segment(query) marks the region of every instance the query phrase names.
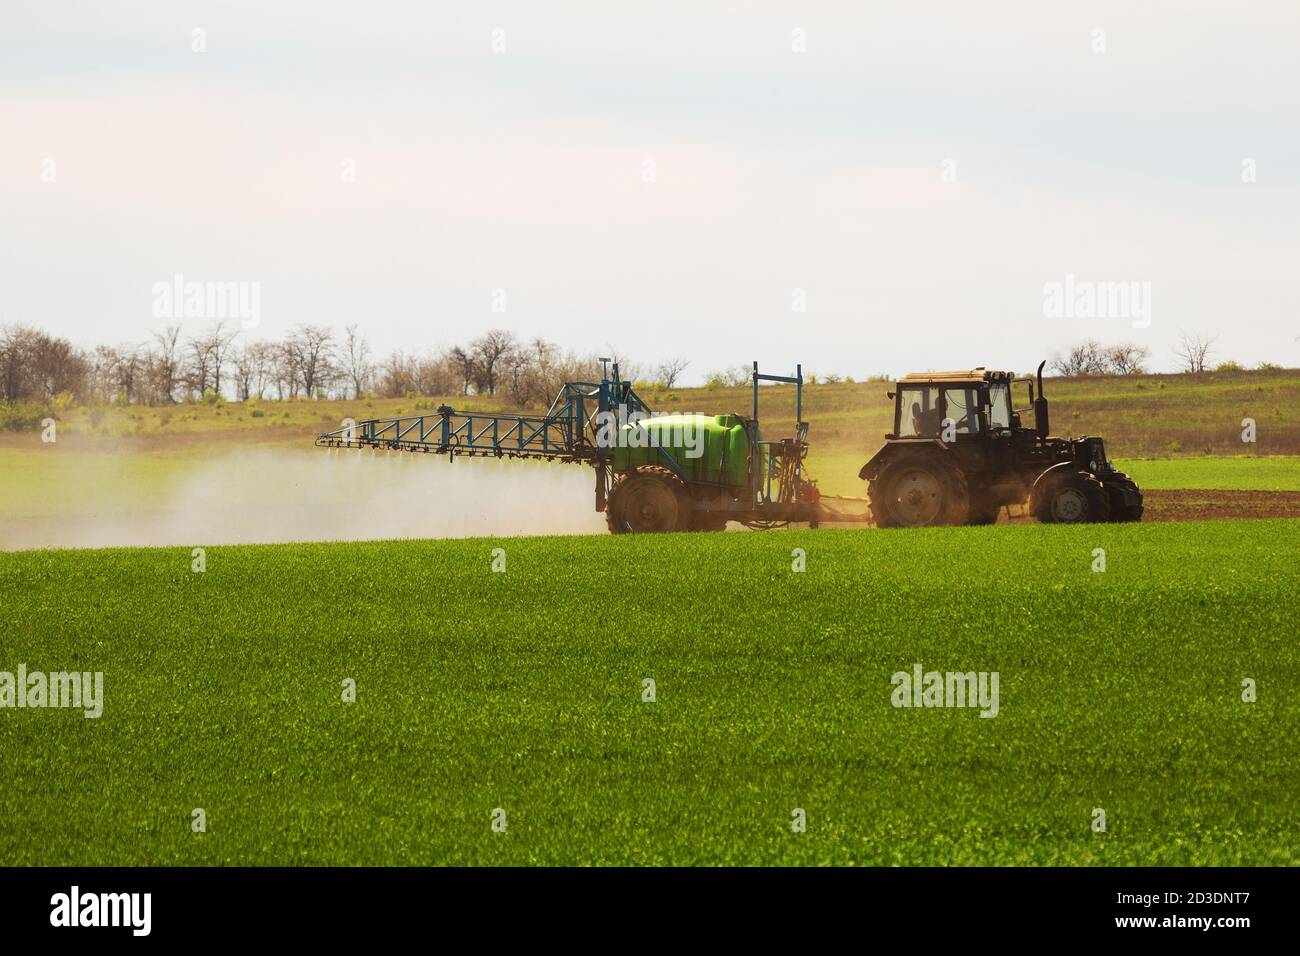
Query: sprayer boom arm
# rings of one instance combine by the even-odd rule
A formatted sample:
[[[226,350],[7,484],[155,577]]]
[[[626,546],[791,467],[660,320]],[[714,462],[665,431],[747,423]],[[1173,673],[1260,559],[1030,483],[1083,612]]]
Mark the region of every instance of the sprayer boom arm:
[[[604,379],[599,383],[567,382],[544,415],[530,416],[459,412],[443,404],[432,414],[385,419],[369,419],[320,435],[314,444],[323,447],[346,448],[379,448],[457,456],[527,458],[593,464],[601,461],[602,453],[588,437],[598,414],[630,409],[649,414],[649,409],[633,391],[629,382],[619,381],[616,365],[613,379]]]

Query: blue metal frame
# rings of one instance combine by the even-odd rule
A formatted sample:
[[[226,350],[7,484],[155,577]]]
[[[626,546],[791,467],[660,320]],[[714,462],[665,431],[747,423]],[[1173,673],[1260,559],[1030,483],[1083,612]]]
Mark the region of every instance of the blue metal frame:
[[[776,447],[786,447],[784,442],[763,441],[759,439],[759,383],[763,381],[784,384],[794,384],[796,388],[796,445],[805,445],[808,425],[802,421],[802,377],[801,364],[796,365],[795,377],[771,375],[759,372],[758,362],[754,361],[752,366],[753,398],[753,416],[750,425],[750,448],[751,506],[755,511],[762,505],[772,503],[772,476],[776,466]],[[765,446],[767,453],[766,469],[757,467]],[[760,477],[766,475],[766,486],[762,485]],[[777,489],[781,498],[785,497],[784,489]]]
[[[382,448],[457,456],[529,458],[578,462],[603,462],[606,453],[586,440],[585,433],[596,414],[618,411],[620,407],[646,415],[651,411],[632,388],[631,382],[621,380],[615,363],[612,377],[603,377],[600,383],[566,382],[543,416],[507,415],[457,411],[443,404],[432,414],[386,419],[370,419],[320,435],[315,442],[320,447],[355,448]],[[668,456],[673,471],[681,472]]]

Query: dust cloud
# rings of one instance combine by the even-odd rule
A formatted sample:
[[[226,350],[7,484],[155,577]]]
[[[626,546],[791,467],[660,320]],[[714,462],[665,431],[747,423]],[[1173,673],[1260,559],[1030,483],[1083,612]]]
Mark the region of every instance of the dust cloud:
[[[597,533],[605,531],[604,516],[594,511],[594,473],[590,468],[561,463],[460,458],[452,462],[441,456],[367,450],[244,450],[224,458],[188,463],[160,492],[127,492],[88,508],[75,501],[55,502],[57,512],[39,517],[0,522],[0,549],[79,547],[205,545],[310,541]]]

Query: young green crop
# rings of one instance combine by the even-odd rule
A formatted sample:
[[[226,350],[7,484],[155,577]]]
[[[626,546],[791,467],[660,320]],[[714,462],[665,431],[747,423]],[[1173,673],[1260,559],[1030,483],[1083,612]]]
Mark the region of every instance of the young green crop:
[[[1300,711],[1295,695],[1299,521],[708,534],[209,548],[200,573],[188,548],[0,554],[0,591],[5,609],[0,667],[104,672],[104,712],[97,720],[67,710],[1,709],[0,864],[758,864],[1292,864]],[[1000,709],[992,720],[970,709],[894,708],[890,675],[920,663],[926,670],[999,672]],[[191,832],[193,809],[205,810],[207,833]],[[806,811],[807,832],[791,832],[794,809]],[[342,701],[344,680],[356,681],[356,703]],[[1243,680],[1254,680],[1259,699],[1243,702]],[[505,572],[493,573],[494,547],[504,548]],[[1095,809],[1105,810],[1106,832],[1092,830]],[[505,832],[492,830],[495,809],[504,810]],[[807,570],[791,571],[800,548]]]
[[[1200,489],[1266,491],[1300,491],[1300,457],[1274,456],[1241,456],[1235,457],[1186,458],[1166,460],[1132,460],[1116,462],[1117,466],[1131,475],[1145,489]]]

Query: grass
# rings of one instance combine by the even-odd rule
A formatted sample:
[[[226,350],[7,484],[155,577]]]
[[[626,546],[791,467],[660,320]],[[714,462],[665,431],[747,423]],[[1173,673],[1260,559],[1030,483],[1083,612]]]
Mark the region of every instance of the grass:
[[[0,447],[0,474],[4,475],[7,494],[0,498],[0,517],[59,517],[141,509],[157,503],[174,490],[182,479],[194,470],[195,462],[177,458],[90,452],[34,443],[28,448]]]
[[[0,864],[720,864],[1294,864],[1300,706],[1291,690],[1300,674],[1294,583],[1300,573],[1299,521],[1122,526],[1016,526],[936,530],[509,539],[505,574],[490,574],[492,540],[211,548],[198,574],[186,549],[0,553],[0,590],[5,606],[0,669],[103,670],[105,714],[93,721],[71,711],[1,710]],[[918,662],[928,669],[1000,672],[1000,716],[981,720],[973,710],[893,709],[889,676]],[[192,808],[205,808],[209,832],[190,832]],[[807,549],[807,572],[790,572],[793,547]],[[793,808],[807,811],[807,833],[790,832]],[[1241,681],[1257,680],[1259,701],[1242,703]],[[357,703],[340,701],[343,679],[357,680]],[[1093,808],[1107,811],[1107,832],[1091,832]],[[657,701],[641,702],[643,678],[656,680]],[[491,812],[505,809],[507,832],[491,832]],[[1091,572],[1096,547],[1106,549],[1106,573]]]
[[[1234,457],[1187,457],[1171,459],[1115,459],[1116,467],[1129,473],[1143,489],[1187,489],[1267,491],[1300,491],[1300,456],[1238,456]],[[869,456],[864,454],[819,451],[814,447],[808,462],[810,473],[824,494],[861,497],[866,495],[866,483],[858,478],[858,471]]]
[[[1171,460],[1134,460],[1117,462],[1117,466],[1129,473],[1143,488],[1268,491],[1300,491],[1300,457],[1243,457],[1184,458]]]

